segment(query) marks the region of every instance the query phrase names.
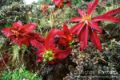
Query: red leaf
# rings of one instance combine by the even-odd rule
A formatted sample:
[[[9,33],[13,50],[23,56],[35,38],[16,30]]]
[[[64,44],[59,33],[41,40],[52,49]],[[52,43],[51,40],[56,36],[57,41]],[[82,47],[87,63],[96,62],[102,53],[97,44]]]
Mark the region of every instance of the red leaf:
[[[78,9],[78,11],[79,15],[83,17],[84,15],[85,17],[86,13],[80,9]]]
[[[77,34],[78,36],[80,32],[84,25],[82,22],[81,24],[77,24],[70,29],[70,32],[73,34]]]
[[[31,32],[35,29],[36,29],[37,26],[36,23],[30,23],[25,25],[24,25],[22,29],[26,32]]]
[[[89,22],[90,27],[93,29],[94,29],[100,33],[102,33],[102,29],[99,27],[97,23]]]
[[[24,37],[22,38],[11,38],[12,42],[17,44],[21,47],[23,45],[29,46],[30,44],[28,39]]]
[[[99,0],[94,0],[94,2],[89,3],[88,8],[88,15],[91,15],[96,8],[96,7],[98,4]]]
[[[105,16],[111,16],[119,12],[120,12],[120,7],[116,9],[113,9],[113,10],[106,12],[108,13],[102,14]]]
[[[92,21],[94,22],[103,21],[107,21],[116,22],[120,22],[120,19],[119,19],[115,17],[110,16],[106,16],[102,15],[104,16],[98,16],[94,17]]]
[[[60,32],[60,30],[56,29],[52,29],[48,34],[48,35],[45,40],[45,44],[46,48],[54,47],[55,46],[54,43],[54,38],[56,34]]]
[[[69,35],[70,32],[66,23],[64,23],[63,26],[63,31],[66,35],[67,32]]]
[[[12,35],[11,30],[11,28],[5,28],[0,31],[7,37],[10,37]]]
[[[81,22],[81,18],[79,17],[74,17],[70,19],[70,22]]]
[[[14,28],[18,29],[19,30],[23,25],[21,21],[19,21],[12,24],[13,29]]]
[[[34,39],[35,40],[31,40],[30,42],[32,46],[38,49],[39,53],[44,52],[45,49],[44,44],[45,43],[41,43]]]
[[[64,0],[53,0],[53,1],[57,7],[60,7],[58,8],[62,7],[63,3]]]
[[[71,7],[71,1],[67,1],[67,6],[70,7]]]
[[[102,48],[99,37],[98,37],[96,32],[91,30],[90,31],[90,38],[92,42],[93,42],[97,49],[98,47],[99,51],[102,51]]]
[[[61,60],[67,58],[71,52],[71,48],[67,48],[69,49],[63,50],[56,49],[55,52],[54,56],[56,59],[60,59]]]
[[[43,58],[42,57],[38,57],[36,60],[36,62],[42,62]]]
[[[38,41],[39,42],[44,43],[45,38],[44,40],[43,36],[42,38],[40,34],[33,32],[32,32],[28,34],[29,36],[29,40],[34,40],[34,39]]]
[[[84,26],[84,27],[81,31],[79,35],[80,46],[80,50],[84,50],[88,45],[88,26]]]

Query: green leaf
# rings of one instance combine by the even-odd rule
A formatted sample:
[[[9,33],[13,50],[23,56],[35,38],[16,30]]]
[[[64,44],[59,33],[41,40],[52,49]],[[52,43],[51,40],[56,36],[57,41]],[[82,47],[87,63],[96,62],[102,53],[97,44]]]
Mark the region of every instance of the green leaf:
[[[16,69],[12,71],[6,71],[3,73],[2,80],[21,80],[25,79],[26,80],[42,80],[42,77],[39,77],[36,73],[32,73],[27,70],[26,69],[23,65],[22,67],[21,67],[18,69]]]
[[[15,60],[19,60],[19,55],[20,47],[17,45],[13,45],[12,48],[13,58],[12,59],[13,63]]]

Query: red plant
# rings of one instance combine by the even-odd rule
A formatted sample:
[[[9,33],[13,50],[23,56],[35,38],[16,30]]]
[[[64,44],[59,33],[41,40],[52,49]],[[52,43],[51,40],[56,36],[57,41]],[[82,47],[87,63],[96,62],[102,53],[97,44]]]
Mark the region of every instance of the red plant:
[[[59,46],[70,47],[72,45],[70,45],[73,41],[73,36],[69,29],[68,30],[68,25],[67,27],[66,23],[64,23],[63,28],[63,30],[59,31],[56,35],[57,41],[56,42]]]
[[[79,12],[80,17],[75,17],[70,19],[72,20],[69,21],[74,22],[80,22],[71,28],[71,32],[74,34],[77,34],[79,38],[80,44],[80,49],[83,50],[87,47],[88,43],[88,38],[89,36],[91,40],[97,48],[101,51],[102,51],[102,48],[98,35],[96,34],[101,33],[102,33],[102,29],[98,26],[98,21],[107,21],[116,22],[120,22],[120,19],[119,19],[115,17],[112,16],[118,12],[120,12],[120,8],[115,9],[108,12],[102,15],[94,17],[93,18],[93,14],[92,16],[93,12],[98,4],[99,0],[94,0],[94,1],[89,3],[88,6],[88,8],[87,13],[86,13],[80,9],[78,9],[78,14]]]
[[[29,46],[32,39],[33,41],[34,39],[38,41],[43,41],[43,39],[39,34],[32,32],[35,28],[36,30],[36,24],[35,23],[31,23],[24,25],[23,26],[22,22],[18,21],[20,22],[16,22],[12,24],[12,27],[3,28],[1,31],[2,33],[14,43],[15,43],[21,46],[24,45]]]
[[[55,42],[55,38],[56,34],[60,33],[58,32],[62,32],[61,31],[57,29],[55,29],[51,30],[48,34],[48,35],[45,40],[43,44],[41,43],[35,42],[37,41],[32,41],[32,44],[36,44],[32,46],[36,47],[38,50],[37,49],[36,53],[38,57],[37,61],[39,62],[44,61],[50,63],[55,61],[56,60],[62,60],[66,58],[66,56],[67,58],[71,51],[71,48],[67,47],[66,49],[62,49],[58,48]]]
[[[65,22],[62,30],[57,29],[53,29],[50,31],[45,39],[41,37],[38,33],[33,32],[34,28],[35,30],[37,25],[35,23],[31,23],[23,25],[21,21],[13,23],[11,27],[3,28],[1,31],[2,33],[14,43],[18,44],[20,46],[24,45],[29,46],[31,45],[32,46],[37,49],[35,52],[38,57],[37,61],[39,62],[44,61],[44,62],[53,63],[57,61],[62,60],[68,57],[70,54],[72,50],[71,44],[72,46],[74,42],[73,39],[73,35],[77,35],[80,43],[80,50],[85,50],[88,45],[88,38],[89,36],[92,42],[93,42],[97,49],[98,48],[101,52],[102,50],[102,46],[100,42],[100,40],[98,36],[99,33],[102,33],[102,30],[98,24],[99,21],[107,21],[116,22],[120,22],[120,19],[119,19],[113,16],[117,13],[120,12],[120,8],[115,9],[108,12],[102,15],[101,15],[94,17],[92,14],[98,4],[99,0],[94,0],[94,1],[89,3],[87,13],[83,11],[80,9],[78,9],[78,13],[80,14],[80,17],[75,17],[70,19],[71,22],[78,22],[78,24],[77,24],[70,29],[68,29],[68,27]],[[60,8],[63,6],[64,0],[53,0],[54,3]],[[47,11],[48,6],[43,6],[43,9],[44,7]],[[65,0],[68,2],[70,2],[70,0]]]
[[[63,6],[64,0],[53,0],[53,1],[58,8],[61,8]]]
[[[65,0],[52,0],[58,8],[62,8],[64,4],[64,2]],[[70,8],[71,5],[71,1],[70,0],[66,0],[66,3]]]
[[[41,3],[40,9],[44,15],[48,10],[49,8],[49,5],[44,3],[42,5]]]

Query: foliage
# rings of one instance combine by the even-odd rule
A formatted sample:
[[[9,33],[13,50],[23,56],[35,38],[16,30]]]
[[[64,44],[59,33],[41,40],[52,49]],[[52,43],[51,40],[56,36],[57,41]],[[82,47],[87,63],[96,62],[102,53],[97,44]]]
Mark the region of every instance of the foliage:
[[[39,76],[35,73],[32,73],[27,70],[26,69],[25,67],[21,67],[21,68],[13,70],[14,71],[4,71],[3,75],[2,80],[42,80],[42,78],[41,77],[37,77]]]
[[[7,5],[1,7],[0,12],[0,27],[1,25],[0,29],[1,28],[6,26],[6,24],[11,24],[11,23],[19,20],[27,22],[27,16],[26,16],[28,11],[31,10],[31,6],[24,5],[23,3],[19,2],[12,2],[11,4]],[[6,0],[8,1],[10,0]]]
[[[0,3],[0,8],[5,5],[9,5],[13,2],[20,2],[22,0],[2,0],[0,1],[1,5]]]

